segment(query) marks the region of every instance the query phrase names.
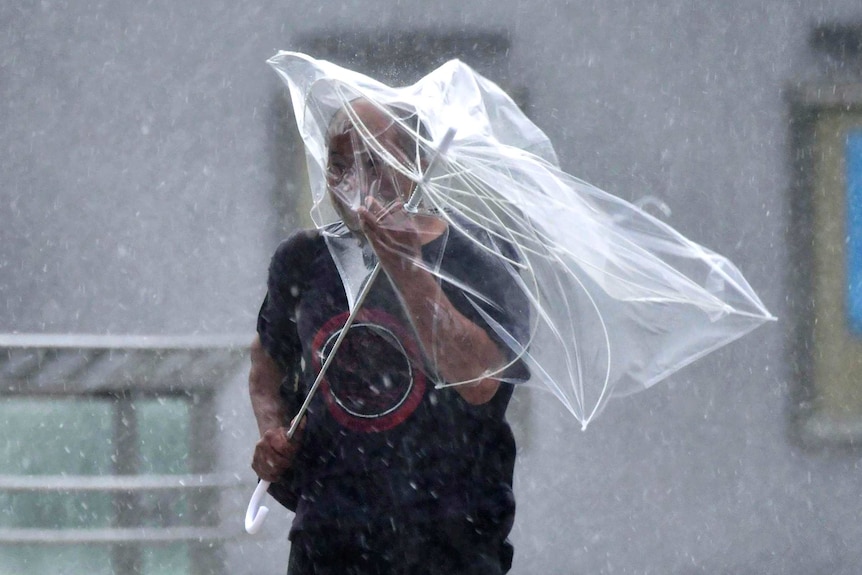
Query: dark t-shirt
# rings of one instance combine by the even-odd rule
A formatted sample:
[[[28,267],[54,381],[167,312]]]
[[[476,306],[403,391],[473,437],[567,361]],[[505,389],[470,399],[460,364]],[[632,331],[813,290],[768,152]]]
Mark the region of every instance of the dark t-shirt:
[[[504,415],[513,387],[503,383],[488,404],[470,406],[453,388],[436,388],[437,378],[424,359],[419,342],[386,275],[380,274],[341,346],[311,406],[294,470],[270,492],[296,513],[292,530],[373,524],[416,523],[458,517],[509,523],[514,513],[512,486],[515,444]],[[322,235],[315,231],[299,232],[278,246],[270,266],[268,292],[259,315],[258,331],[264,347],[287,374],[281,391],[291,413],[297,410],[348,315],[347,301],[340,277]],[[485,251],[452,227],[448,233],[422,248],[425,261],[440,266],[442,276],[458,280],[442,282],[442,289],[457,310],[485,330],[494,341],[500,340],[476,309],[476,303],[501,326],[522,340],[527,327],[525,310],[528,303],[500,259]],[[500,304],[495,306],[479,302],[454,284],[464,284]],[[506,378],[527,379],[526,369],[517,363]]]

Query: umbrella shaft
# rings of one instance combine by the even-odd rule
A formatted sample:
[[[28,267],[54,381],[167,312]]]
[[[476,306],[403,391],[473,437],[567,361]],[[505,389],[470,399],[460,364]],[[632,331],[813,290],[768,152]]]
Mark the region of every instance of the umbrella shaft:
[[[325,360],[315,380],[298,412],[294,418],[287,434],[288,438],[292,438],[299,426],[301,420],[308,409],[312,400],[332,362],[343,340],[346,336],[373,285],[381,269],[381,265],[378,260],[368,277],[361,291],[358,295],[353,308]]]

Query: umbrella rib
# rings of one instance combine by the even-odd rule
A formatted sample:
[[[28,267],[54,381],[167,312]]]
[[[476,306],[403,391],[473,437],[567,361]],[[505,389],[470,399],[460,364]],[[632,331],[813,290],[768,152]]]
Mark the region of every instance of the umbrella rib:
[[[571,373],[576,370],[578,374],[578,388],[582,393],[575,393],[575,399],[578,403],[580,413],[584,413],[583,386],[583,377],[581,369],[581,363],[579,357],[579,353],[577,350],[577,340],[572,333],[572,339],[575,343],[576,347],[576,351],[575,366],[572,366],[572,361],[568,353],[565,354],[566,358],[566,362],[569,367],[568,373]],[[547,316],[544,312],[544,308],[539,300],[537,299],[538,291],[530,293],[535,295],[530,299],[533,299],[534,305],[540,312],[544,318],[546,323],[549,327],[557,340],[562,342],[564,339],[562,335],[552,321]],[[565,291],[559,281],[559,277],[554,276],[560,288],[560,293],[563,294],[567,309],[571,309],[568,303],[568,299],[565,295]],[[469,211],[479,216],[481,214],[469,209],[465,204],[461,209],[462,213]],[[566,395],[561,391],[556,381],[553,384],[558,391],[555,395],[562,396]],[[535,274],[531,266],[527,263],[526,267],[530,270],[530,276],[534,278],[535,282]],[[471,238],[478,245],[484,249],[488,250],[491,249],[476,240]],[[520,248],[525,247],[519,241],[514,243]],[[498,216],[493,223],[502,224]],[[532,225],[529,225],[529,219],[525,223],[529,228],[534,229]],[[488,199],[493,199],[493,196],[488,195]],[[469,174],[469,171],[464,171],[463,174]],[[475,186],[480,189],[485,187],[483,186]],[[490,218],[483,218],[487,221],[491,221]],[[486,229],[490,226],[482,226]],[[524,267],[523,263],[518,267]],[[596,307],[594,301],[592,307]],[[470,182],[465,182],[469,186]],[[478,182],[482,180],[477,178]],[[450,197],[450,203],[453,198]],[[574,385],[576,382],[570,382]],[[500,226],[491,228],[495,229]],[[582,290],[584,286],[581,284]],[[603,320],[601,325],[604,325]],[[605,377],[606,381],[609,378]],[[512,219],[518,219],[517,217]],[[499,234],[496,234],[499,238]],[[528,237],[525,234],[524,237]],[[468,234],[469,237],[472,237]],[[607,335],[606,340],[607,342]],[[609,367],[608,372],[609,374]]]
[[[597,404],[597,408],[603,403],[609,387],[610,377],[610,366],[612,365],[610,339],[607,329],[607,325],[594,299],[588,292],[580,279],[570,271],[568,275],[576,281],[587,298],[595,312],[602,329],[607,355],[607,360],[604,380]],[[585,404],[583,375],[581,367],[580,351],[574,331],[574,325],[570,323],[571,336],[575,349],[574,367],[567,353],[566,362],[569,366],[569,373],[573,373],[572,366],[577,371],[577,381],[571,383],[577,386],[575,397],[581,410],[584,410]],[[478,191],[486,188],[485,182],[473,172],[468,170],[464,170],[459,173],[468,188],[472,188],[475,196]],[[560,276],[556,273],[554,277],[567,312],[571,313],[571,306],[566,291],[563,287]],[[505,213],[512,215],[512,211],[506,210],[507,206],[512,205],[511,202],[500,202],[490,194],[482,198],[499,206]],[[490,219],[469,208],[466,204],[460,204],[462,213],[468,212],[489,221]],[[564,264],[559,253],[541,254],[531,250],[538,255],[550,258]],[[558,340],[563,341],[562,335],[546,317],[547,324],[552,327],[552,331]],[[449,198],[450,202],[454,201],[454,194],[469,195],[453,187],[449,187],[453,193]],[[529,223],[530,219],[524,219],[525,226],[533,230],[535,234],[542,235],[539,230]],[[581,261],[582,265],[589,265],[587,261],[582,261],[567,250],[563,250],[577,261]],[[597,409],[593,410],[585,421],[588,422],[595,414]],[[535,300],[537,309],[543,309],[539,301]],[[476,181],[483,185],[475,185],[470,180]],[[501,224],[499,216],[494,223]],[[518,243],[519,247],[524,248],[523,244]],[[568,266],[563,265],[564,269],[569,269]],[[532,267],[528,265],[528,269],[532,271]],[[521,236],[527,238],[525,234]],[[512,218],[516,220],[520,218]]]
[[[604,276],[617,282],[621,285],[636,286],[640,291],[651,292],[655,295],[641,298],[645,301],[668,301],[684,303],[691,303],[691,296],[685,297],[671,297],[666,293],[657,291],[646,286],[624,278],[611,272],[606,268],[599,268],[590,262],[579,257],[563,246],[559,246],[574,260],[586,268],[595,269],[602,272]],[[641,257],[647,256],[667,271],[668,269],[684,285],[691,287],[696,285],[689,278],[675,270],[664,261],[652,255],[620,235],[618,231],[612,226],[606,224],[601,226],[606,233],[606,237],[612,237],[617,239],[616,245],[623,251]],[[716,309],[722,312],[727,312],[729,307],[716,297],[709,294],[702,294],[706,301],[696,304],[703,309]],[[584,186],[591,190],[601,191],[592,186],[569,176],[576,184]],[[725,278],[740,291],[751,291],[742,289],[722,272]],[[564,209],[568,206],[550,198],[552,202]],[[473,177],[484,184],[484,181],[473,173]],[[559,181],[559,177],[550,172],[552,178]],[[544,239],[544,234],[538,233]],[[543,167],[548,170],[548,165]],[[541,240],[536,241],[541,245]],[[687,246],[692,242],[686,242]],[[715,265],[710,267],[717,269]],[[510,176],[511,172],[507,171]]]

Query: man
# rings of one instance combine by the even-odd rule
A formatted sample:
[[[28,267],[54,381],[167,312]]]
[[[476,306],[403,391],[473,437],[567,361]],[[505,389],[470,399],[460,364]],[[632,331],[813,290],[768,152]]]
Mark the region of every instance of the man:
[[[270,493],[295,513],[288,573],[424,573],[507,573],[511,563],[511,547],[506,540],[515,512],[511,486],[515,445],[504,414],[513,389],[497,378],[525,379],[525,369],[510,354],[468,296],[454,285],[469,285],[505,305],[483,307],[483,312],[512,333],[525,330],[507,312],[526,305],[509,272],[497,258],[438,216],[409,214],[402,207],[415,189],[414,181],[395,165],[414,167],[423,161],[412,139],[392,112],[362,99],[350,102],[335,117],[329,127],[328,188],[332,200],[351,236],[372,247],[383,269],[336,356],[294,439],[287,439],[286,429],[344,324],[349,309],[338,271],[320,231],[299,232],[279,246],[270,265],[267,296],[261,309],[251,355],[250,396],[261,435],[251,465],[261,478],[273,482]],[[468,382],[439,389],[434,383]]]

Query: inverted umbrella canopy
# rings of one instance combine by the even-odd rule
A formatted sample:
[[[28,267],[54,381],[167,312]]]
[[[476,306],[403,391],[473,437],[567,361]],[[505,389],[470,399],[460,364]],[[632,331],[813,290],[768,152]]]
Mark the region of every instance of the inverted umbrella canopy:
[[[299,53],[281,52],[268,61],[289,87],[297,125],[305,147],[309,185],[314,200],[312,218],[326,239],[352,307],[373,268],[375,257],[350,228],[348,212],[372,196],[400,211],[404,209],[382,193],[390,179],[422,182],[415,217],[437,218],[484,253],[499,260],[520,292],[516,301],[495,301],[493,291],[427,262],[415,262],[435,274],[442,283],[458,286],[507,351],[508,362],[493,375],[504,381],[520,381],[508,368],[517,361],[529,368],[529,383],[550,390],[586,429],[611,397],[648,388],[691,362],[740,337],[773,318],[736,267],[725,258],[693,242],[639,208],[560,170],[551,142],[500,88],[456,59],[446,63],[409,87],[390,87],[361,74]],[[351,152],[358,156],[348,173],[333,173],[329,142],[334,134],[349,134]],[[432,157],[445,133],[457,130],[443,157],[429,172],[427,158]],[[503,326],[492,310],[504,308],[522,319]],[[373,106],[386,121],[368,122],[358,108]],[[458,385],[466,382],[436,380],[437,385]],[[400,145],[392,147],[393,129]]]

